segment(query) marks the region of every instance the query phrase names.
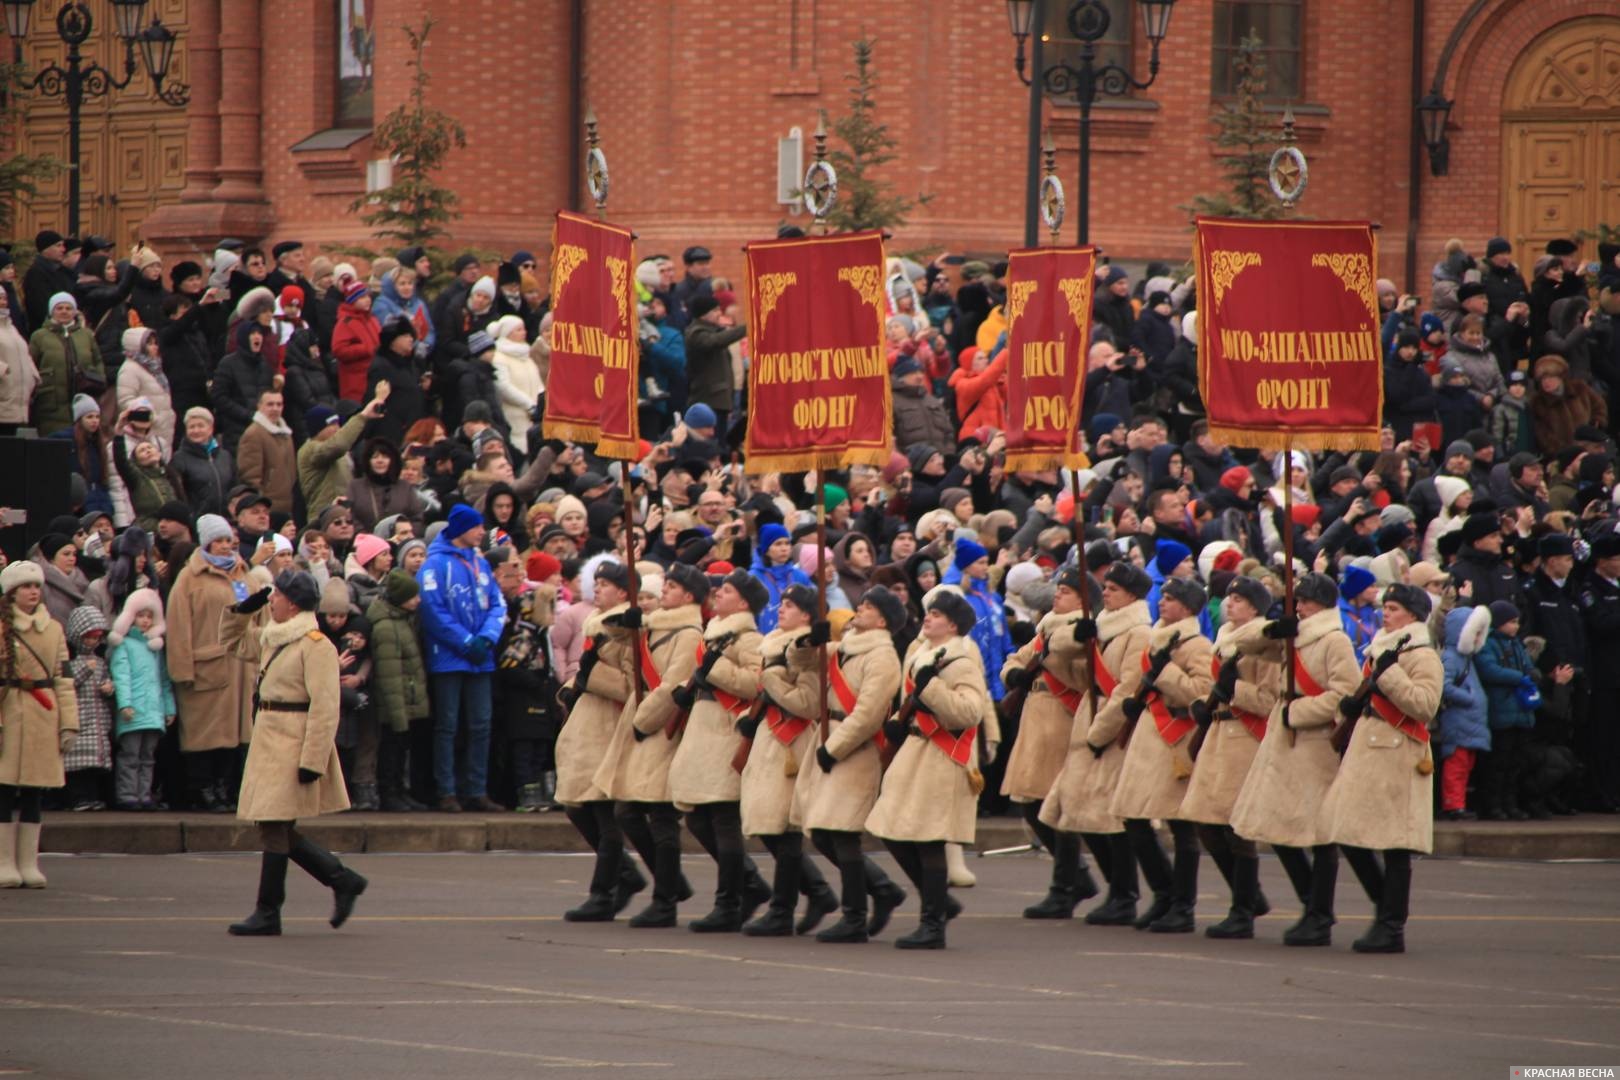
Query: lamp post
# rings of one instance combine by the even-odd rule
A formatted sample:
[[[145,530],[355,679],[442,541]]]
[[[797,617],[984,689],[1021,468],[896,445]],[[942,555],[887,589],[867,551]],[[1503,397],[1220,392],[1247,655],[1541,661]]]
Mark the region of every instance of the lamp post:
[[[1145,90],[1155,82],[1160,67],[1160,48],[1167,32],[1175,0],[1138,0],[1150,46],[1149,77],[1140,82],[1118,63],[1097,64],[1097,42],[1106,35],[1112,19],[1104,0],[1073,0],[1065,17],[1070,31],[1080,45],[1078,67],[1063,60],[1041,67],[1039,26],[1034,26],[1037,0],[1007,0],[1009,23],[1018,47],[1014,65],[1022,82],[1031,87],[1033,99],[1043,92],[1057,98],[1071,98],[1080,110],[1079,139],[1079,183],[1076,208],[1078,242],[1083,245],[1089,241],[1089,195],[1091,108],[1100,96],[1120,96],[1133,89]],[[1029,137],[1031,151],[1027,189],[1033,195],[1037,181],[1035,175],[1039,119],[1033,100]],[[1032,32],[1036,34],[1036,60],[1029,77],[1025,75],[1025,41]],[[1031,242],[1031,228],[1026,218],[1026,243]]]
[[[56,13],[56,32],[67,48],[63,64],[50,63],[21,85],[49,97],[61,97],[66,101],[69,115],[69,197],[67,231],[70,236],[78,236],[80,224],[81,170],[80,164],[81,110],[84,102],[128,87],[137,70],[137,49],[159,99],[171,107],[184,107],[189,101],[189,87],[180,83],[164,86],[178,36],[154,17],[149,26],[142,28],[147,0],[110,0],[116,17],[116,31],[124,46],[124,72],[121,80],[95,61],[86,62],[80,48],[90,37],[94,26],[89,6],[81,0],[68,0]],[[0,0],[13,46],[14,62],[22,63],[22,44],[28,33],[35,0]]]

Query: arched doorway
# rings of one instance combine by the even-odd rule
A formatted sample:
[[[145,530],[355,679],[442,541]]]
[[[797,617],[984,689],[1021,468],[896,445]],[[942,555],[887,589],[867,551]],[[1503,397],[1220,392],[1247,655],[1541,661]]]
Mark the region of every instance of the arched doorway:
[[[1599,222],[1620,226],[1620,18],[1590,17],[1563,23],[1531,43],[1517,61],[1507,81],[1503,99],[1503,219],[1506,234],[1519,252],[1540,251],[1547,240],[1594,228]]]

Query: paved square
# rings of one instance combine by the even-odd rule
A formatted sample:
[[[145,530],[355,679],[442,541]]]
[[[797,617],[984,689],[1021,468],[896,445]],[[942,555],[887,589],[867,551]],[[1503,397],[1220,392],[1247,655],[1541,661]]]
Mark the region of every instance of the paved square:
[[[581,898],[590,863],[579,855],[353,856],[373,883],[354,920],[337,933],[325,926],[329,896],[294,869],[281,939],[232,940],[223,928],[251,908],[258,862],[251,856],[47,857],[47,892],[0,891],[0,1075],[178,1080],[190,1078],[506,1078],[570,1073],[725,1080],[892,1077],[1267,1076],[1496,1077],[1511,1063],[1594,1064],[1620,1059],[1620,865],[1426,860],[1417,865],[1407,956],[1359,957],[1347,949],[1370,915],[1351,874],[1342,875],[1338,943],[1330,950],[1286,950],[1278,941],[1296,908],[1274,859],[1263,860],[1263,880],[1277,910],[1262,921],[1257,941],[1230,943],[1020,919],[1017,912],[1042,894],[1050,863],[1031,856],[971,860],[981,884],[957,893],[967,906],[944,953],[908,954],[891,947],[915,922],[914,898],[875,944],[847,946],[565,923],[559,913]],[[1218,874],[1206,860],[1199,907],[1203,925],[1225,914]],[[686,860],[701,898],[712,885],[712,864],[700,857]],[[698,917],[709,905],[692,901],[682,916]]]

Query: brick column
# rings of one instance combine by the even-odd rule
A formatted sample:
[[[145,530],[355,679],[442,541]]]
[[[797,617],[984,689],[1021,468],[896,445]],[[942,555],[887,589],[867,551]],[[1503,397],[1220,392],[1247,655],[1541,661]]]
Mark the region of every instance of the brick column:
[[[220,7],[218,50],[220,70],[218,104],[218,184],[210,194],[214,200],[224,202],[262,202],[265,197],[262,185],[260,122],[261,110],[261,50],[264,45],[260,24],[260,0],[218,0]]]
[[[181,202],[200,202],[209,199],[218,181],[219,145],[220,56],[219,49],[219,0],[192,0],[188,13],[188,25],[185,42],[191,91],[190,100],[186,108],[187,130],[185,185],[180,196]]]

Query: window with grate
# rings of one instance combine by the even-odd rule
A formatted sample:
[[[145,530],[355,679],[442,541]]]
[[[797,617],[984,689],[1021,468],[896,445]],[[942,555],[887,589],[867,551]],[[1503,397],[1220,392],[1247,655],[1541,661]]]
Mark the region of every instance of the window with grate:
[[[1299,100],[1303,90],[1302,49],[1304,0],[1215,0],[1212,66],[1212,94],[1217,97],[1228,97],[1236,94],[1237,82],[1235,63],[1242,41],[1252,32],[1261,40],[1260,52],[1265,61],[1267,100]]]

